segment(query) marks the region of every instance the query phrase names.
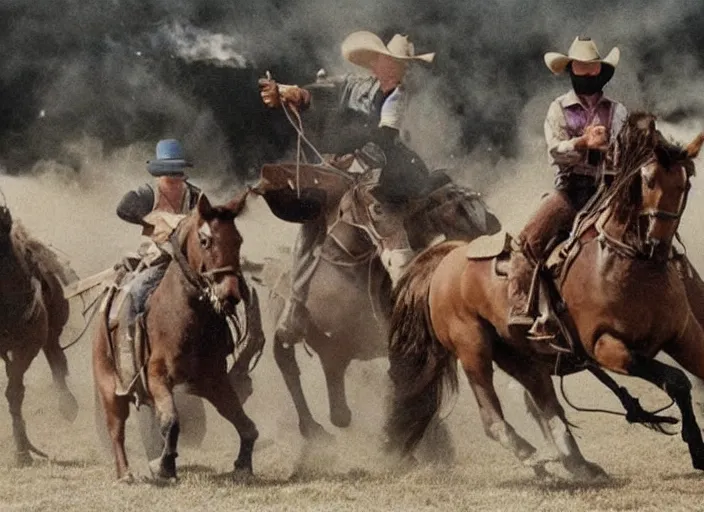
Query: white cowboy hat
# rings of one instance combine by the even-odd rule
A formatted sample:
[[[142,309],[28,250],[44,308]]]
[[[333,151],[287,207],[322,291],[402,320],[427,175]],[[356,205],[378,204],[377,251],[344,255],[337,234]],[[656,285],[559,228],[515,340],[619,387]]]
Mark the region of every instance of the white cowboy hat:
[[[414,50],[414,46],[408,39],[408,37],[398,34],[394,35],[387,45],[376,35],[367,31],[359,31],[353,33],[346,37],[342,44],[342,53],[345,59],[357,65],[370,69],[376,57],[380,54],[389,56],[402,61],[410,61],[417,60],[429,63],[433,61],[435,53],[428,53],[419,55],[415,55]]]
[[[588,63],[595,62],[599,62],[610,66],[616,68],[620,58],[620,50],[616,47],[612,48],[606,57],[602,58],[594,41],[589,38],[577,37],[570,47],[567,55],[555,52],[549,52],[544,55],[544,60],[548,68],[555,74],[559,74],[563,72],[571,61],[576,61]]]

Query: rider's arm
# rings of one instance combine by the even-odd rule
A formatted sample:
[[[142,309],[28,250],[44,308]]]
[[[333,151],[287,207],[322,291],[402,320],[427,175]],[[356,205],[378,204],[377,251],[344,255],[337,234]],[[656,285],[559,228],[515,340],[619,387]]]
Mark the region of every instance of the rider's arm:
[[[380,88],[379,81],[373,77],[367,76],[347,75],[342,79],[340,85],[339,108],[342,112],[347,109],[367,115],[371,115],[374,112],[379,100],[378,95]]]
[[[143,218],[152,211],[154,204],[154,190],[148,185],[143,185],[135,191],[131,191],[124,195],[117,207],[116,212],[119,218],[127,222],[140,225],[144,225]]]
[[[563,111],[559,103],[556,101],[550,105],[544,125],[545,138],[548,146],[548,153],[551,164],[555,165],[566,166],[575,165],[583,161],[585,153],[583,136],[570,138],[566,129],[566,123]]]
[[[611,129],[610,138],[610,143],[614,143],[623,126],[628,115],[628,112],[625,106],[620,103],[614,103],[614,109],[612,117]]]

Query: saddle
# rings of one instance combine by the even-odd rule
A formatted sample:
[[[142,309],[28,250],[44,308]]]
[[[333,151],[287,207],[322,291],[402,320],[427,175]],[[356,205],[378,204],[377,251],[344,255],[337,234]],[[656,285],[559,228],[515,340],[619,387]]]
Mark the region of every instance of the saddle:
[[[135,277],[148,267],[143,264],[143,260],[137,255],[128,255],[118,267],[115,276],[109,287],[100,307],[100,315],[105,322],[111,358],[115,367],[116,395],[121,396],[134,395],[137,406],[145,400],[147,387],[145,370],[150,351],[146,333],[143,313],[137,316],[135,324],[135,333],[133,339],[128,335],[126,326],[120,329],[122,321],[126,321],[130,304],[130,293]]]
[[[553,355],[559,353],[574,354],[578,346],[577,335],[563,299],[560,294],[561,284],[571,264],[579,253],[582,245],[581,237],[574,237],[567,240],[562,240],[553,244],[547,259],[536,266],[531,283],[528,301],[530,314],[542,323],[550,336],[539,338],[525,337],[537,353]],[[494,236],[483,236],[470,243],[467,252],[467,259],[478,260],[491,259],[493,263],[493,274],[499,278],[507,279],[512,254],[520,249],[515,240],[509,233],[503,231]]]

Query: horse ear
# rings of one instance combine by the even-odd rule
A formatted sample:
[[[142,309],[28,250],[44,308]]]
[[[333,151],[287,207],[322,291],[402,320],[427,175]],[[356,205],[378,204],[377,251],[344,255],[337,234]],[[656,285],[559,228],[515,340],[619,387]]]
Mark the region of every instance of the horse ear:
[[[230,211],[234,214],[234,217],[237,217],[244,209],[246,205],[246,200],[252,189],[248,188],[234,198],[223,207]]]
[[[697,157],[701,149],[704,144],[704,131],[695,137],[686,147],[685,149],[689,158],[693,159]]]
[[[196,207],[200,216],[204,218],[210,217],[212,213],[212,206],[205,194],[201,192],[198,198]]]

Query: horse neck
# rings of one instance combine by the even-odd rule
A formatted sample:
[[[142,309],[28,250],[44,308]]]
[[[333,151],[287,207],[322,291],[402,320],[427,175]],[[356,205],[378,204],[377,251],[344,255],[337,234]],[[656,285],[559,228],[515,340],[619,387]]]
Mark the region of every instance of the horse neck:
[[[11,235],[0,241],[0,297],[16,297],[23,293],[29,293],[32,289],[32,276],[27,266],[18,250],[13,242]]]

